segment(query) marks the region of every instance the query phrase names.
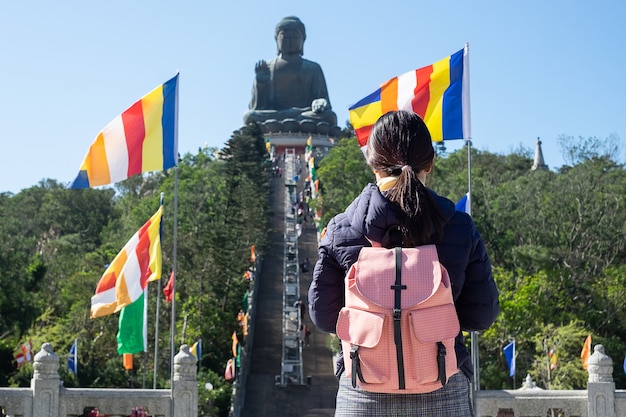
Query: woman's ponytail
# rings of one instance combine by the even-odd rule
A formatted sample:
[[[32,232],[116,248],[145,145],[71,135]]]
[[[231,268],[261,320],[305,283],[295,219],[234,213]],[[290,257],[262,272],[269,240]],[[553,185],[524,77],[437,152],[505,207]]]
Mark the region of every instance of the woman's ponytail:
[[[440,234],[442,229],[440,212],[428,190],[418,177],[419,172],[429,169],[434,159],[434,149],[432,145],[430,134],[425,124],[417,114],[405,111],[385,113],[375,124],[369,138],[366,153],[366,159],[370,168],[398,178],[396,184],[385,192],[385,196],[399,208],[404,218],[401,226],[403,234],[404,245],[411,246],[427,243],[433,234]]]

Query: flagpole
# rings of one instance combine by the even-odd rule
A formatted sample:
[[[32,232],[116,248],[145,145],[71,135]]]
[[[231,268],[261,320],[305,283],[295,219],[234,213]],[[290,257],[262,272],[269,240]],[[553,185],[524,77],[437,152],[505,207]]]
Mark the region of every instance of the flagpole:
[[[155,324],[154,349],[154,359],[153,382],[153,389],[156,389],[157,381],[158,348],[159,328],[160,301],[161,287],[161,279],[159,279],[158,282],[157,299],[156,303]]]
[[[170,378],[171,384],[173,384],[174,376],[174,365],[175,347],[174,342],[175,336],[176,294],[177,246],[177,223],[178,201],[178,168],[176,165],[174,168],[175,179],[174,188],[174,206],[173,243],[172,274],[173,278],[172,283],[172,293],[170,335]],[[172,396],[172,408],[174,399]]]
[[[170,415],[174,416],[175,402],[173,387],[174,375],[174,360],[175,352],[174,348],[175,318],[176,279],[177,263],[177,224],[178,202],[178,165],[179,161],[178,148],[178,98],[178,88],[176,94],[175,135],[175,152],[174,156],[175,160],[174,171],[174,203],[173,226],[173,244],[172,267],[172,285],[171,292],[172,296],[171,309],[170,336],[170,393],[171,397],[170,404]]]
[[[477,330],[470,332],[471,342],[471,356],[473,367],[473,383],[475,392],[480,390],[480,374],[479,357],[478,334]],[[467,212],[471,217],[472,213],[472,203],[471,170],[471,138],[467,138],[468,162],[468,191]]]
[[[74,345],[75,345],[74,354],[74,361],[75,375],[78,376],[78,349],[77,338],[75,338]]]
[[[462,96],[463,116],[463,131],[467,146],[468,182],[468,200],[466,206],[467,213],[472,216],[472,201],[471,160],[471,117],[470,96],[469,63],[469,42],[465,43],[463,58],[463,80],[462,84],[463,88]],[[474,374],[473,377],[473,388],[475,392],[480,390],[480,376],[478,338],[478,332],[470,331],[471,341],[471,356]]]
[[[144,312],[143,310],[144,323],[142,323],[142,337],[144,342],[142,372],[142,389],[146,389],[146,380],[147,358],[147,348],[148,342],[147,331],[148,309],[149,301],[148,293],[149,291],[147,285],[144,291]]]
[[[155,328],[154,345],[153,384],[153,389],[157,389],[157,379],[158,357],[159,324],[160,308],[161,280],[162,279],[158,279],[158,284],[155,319]],[[163,191],[160,195],[160,206],[164,206],[164,194]]]

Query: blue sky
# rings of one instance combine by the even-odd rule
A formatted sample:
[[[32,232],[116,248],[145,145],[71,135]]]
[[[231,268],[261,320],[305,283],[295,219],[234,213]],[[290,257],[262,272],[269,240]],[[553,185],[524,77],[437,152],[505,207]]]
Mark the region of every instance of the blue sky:
[[[545,161],[552,169],[564,164],[556,138],[561,135],[605,138],[612,134],[626,140],[626,56],[624,52],[626,3],[618,0],[590,2],[571,0],[536,1],[420,1],[370,2],[349,0],[304,2],[295,0],[218,2],[208,1],[54,1],[9,1],[0,5],[0,73],[3,85],[0,103],[0,192],[18,192],[48,177],[67,184],[74,179],[88,147],[103,126],[148,92],[180,71],[179,152],[195,152],[205,145],[221,147],[241,124],[249,101],[255,61],[275,57],[274,27],[283,16],[296,15],[306,24],[305,58],[318,62],[324,70],[332,105],[342,127],[348,119],[348,107],[374,90],[382,82],[397,75],[430,64],[470,44],[471,113],[473,146],[479,149],[506,154],[522,146],[534,149],[536,137],[542,138]],[[448,141],[448,149],[457,149],[463,141]]]

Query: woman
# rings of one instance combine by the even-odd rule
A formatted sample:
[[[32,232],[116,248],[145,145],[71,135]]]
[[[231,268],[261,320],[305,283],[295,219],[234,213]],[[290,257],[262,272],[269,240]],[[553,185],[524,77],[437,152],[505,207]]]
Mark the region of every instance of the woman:
[[[402,234],[402,246],[409,247],[426,244],[435,244],[441,262],[446,268],[450,276],[456,308],[462,331],[477,331],[486,329],[493,323],[499,312],[498,291],[491,272],[491,265],[482,240],[469,215],[456,211],[453,202],[438,195],[425,187],[426,176],[432,169],[435,154],[427,127],[420,117],[413,112],[399,111],[385,114],[374,125],[367,144],[366,161],[376,176],[377,184],[369,184],[344,212],[334,217],[329,223],[320,244],[309,293],[310,316],[315,325],[323,331],[334,333],[339,312],[344,304],[344,278],[351,265],[357,260],[361,247],[370,246],[370,241],[384,242],[387,231],[400,228]],[[388,394],[367,392],[353,387],[344,372],[343,356],[338,360],[336,374],[339,380],[335,416],[430,416],[473,416],[470,394],[470,381],[473,371],[469,353],[465,347],[463,336],[460,332],[456,339],[455,349],[459,371],[441,389],[425,394]]]

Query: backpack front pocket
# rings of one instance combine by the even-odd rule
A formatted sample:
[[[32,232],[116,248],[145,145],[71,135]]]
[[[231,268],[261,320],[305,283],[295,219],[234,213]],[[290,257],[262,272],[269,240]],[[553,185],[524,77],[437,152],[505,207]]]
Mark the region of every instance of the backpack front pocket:
[[[360,370],[360,377],[368,384],[378,384],[388,382],[390,375],[389,366],[393,366],[390,358],[384,348],[378,345],[383,334],[385,317],[384,313],[375,313],[347,307],[343,307],[339,314],[336,330],[336,334],[342,341],[342,346],[347,375],[352,378],[354,368]]]
[[[459,324],[456,318],[456,311],[453,305],[442,305],[434,307],[410,311],[409,316],[411,339],[415,341],[410,347],[413,360],[412,366],[406,363],[407,368],[414,372],[416,380],[420,383],[432,383],[438,381],[445,383],[446,379],[458,371],[455,350],[455,339],[460,330]],[[442,382],[442,366],[445,377]]]

